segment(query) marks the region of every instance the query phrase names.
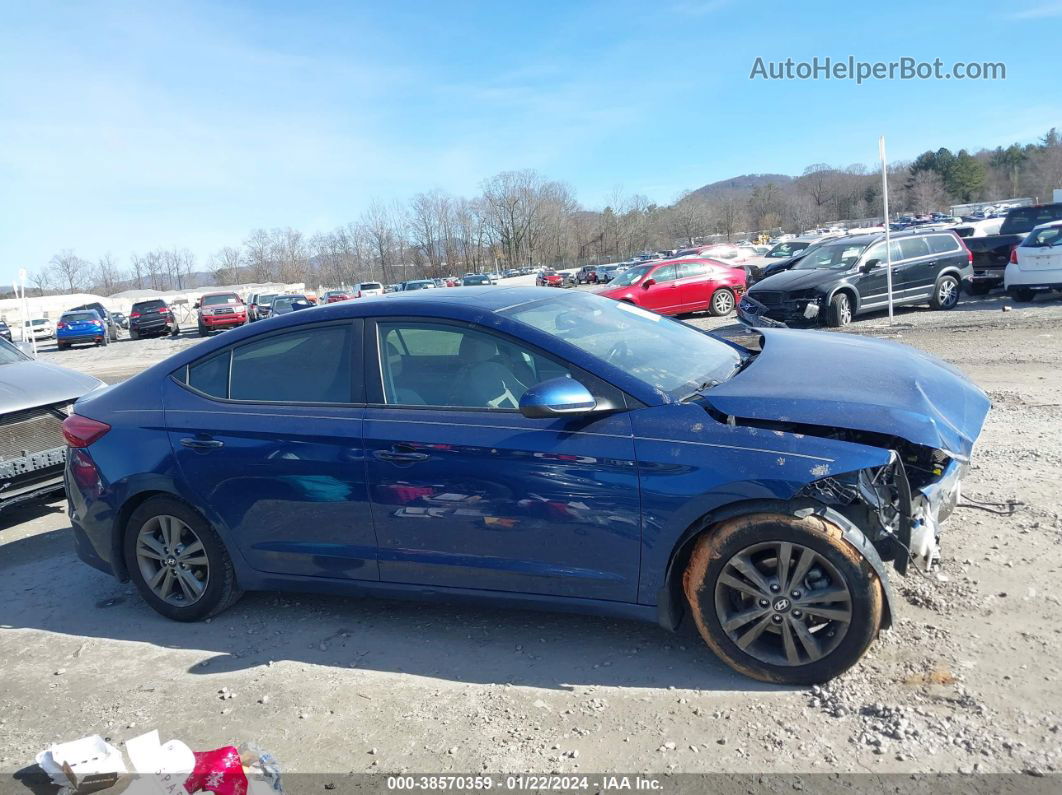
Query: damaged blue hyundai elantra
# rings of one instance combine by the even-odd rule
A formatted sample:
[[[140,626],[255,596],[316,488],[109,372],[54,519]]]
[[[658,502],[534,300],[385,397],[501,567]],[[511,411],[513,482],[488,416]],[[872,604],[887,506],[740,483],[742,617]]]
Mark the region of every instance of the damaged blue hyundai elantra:
[[[688,612],[707,645],[732,668],[756,679],[782,683],[822,683],[853,665],[895,614],[888,569],[931,568],[939,557],[941,526],[959,500],[960,484],[990,405],[985,395],[950,365],[900,344],[820,331],[759,329],[759,345],[748,348],[628,304],[580,292],[493,287],[403,293],[322,306],[244,327],[189,348],[119,385],[87,394],[65,422],[69,510],[79,555],[88,564],[136,586],[149,605],[172,620],[193,621],[219,613],[248,590],[284,589],[349,594],[461,599],[651,620],[673,630]]]

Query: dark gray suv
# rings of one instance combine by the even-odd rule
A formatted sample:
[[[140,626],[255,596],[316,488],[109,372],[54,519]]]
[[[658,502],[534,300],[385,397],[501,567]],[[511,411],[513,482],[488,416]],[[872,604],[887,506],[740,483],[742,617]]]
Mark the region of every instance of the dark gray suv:
[[[887,252],[883,233],[841,237],[818,246],[789,269],[768,277],[752,286],[738,305],[738,318],[750,326],[801,323],[823,323],[835,327],[847,325],[856,315],[886,309],[888,305]],[[935,309],[950,310],[958,303],[961,285],[972,277],[971,254],[959,236],[949,230],[901,232],[891,234],[893,305],[929,304]]]

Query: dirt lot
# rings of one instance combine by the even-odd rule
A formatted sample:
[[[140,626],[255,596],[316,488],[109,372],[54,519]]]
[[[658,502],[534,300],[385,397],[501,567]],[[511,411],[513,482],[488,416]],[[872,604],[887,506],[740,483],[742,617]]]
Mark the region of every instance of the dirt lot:
[[[895,627],[881,636],[861,665],[829,686],[807,690],[762,685],[733,674],[708,652],[688,624],[673,636],[654,626],[584,617],[310,596],[252,594],[208,624],[178,625],[155,615],[132,591],[75,560],[62,501],[5,513],[0,531],[0,772],[17,771],[48,743],[97,733],[117,743],[153,728],[201,749],[250,740],[275,753],[286,771],[682,771],[1058,772],[1062,766],[1062,591],[1062,488],[1062,301],[1041,301],[1004,313],[998,297],[964,303],[952,313],[905,310],[891,329],[880,316],[853,325],[854,333],[896,338],[957,364],[989,393],[994,405],[976,453],[966,496],[1000,505],[1017,501],[1013,516],[962,507],[946,527],[944,567],[938,576],[895,578],[901,604]],[[114,381],[197,339],[120,342],[106,349],[43,353],[43,357]],[[734,332],[732,320],[692,320]]]

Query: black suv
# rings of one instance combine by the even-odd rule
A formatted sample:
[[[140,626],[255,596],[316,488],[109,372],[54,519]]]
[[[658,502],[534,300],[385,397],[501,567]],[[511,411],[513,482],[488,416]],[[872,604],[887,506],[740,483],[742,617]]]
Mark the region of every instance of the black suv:
[[[129,336],[132,341],[143,337],[167,335],[176,336],[180,331],[179,325],[173,313],[164,300],[160,299],[151,299],[137,302],[133,305],[129,315]]]
[[[738,318],[749,325],[775,325],[771,321],[786,323],[823,322],[834,327],[847,325],[855,315],[886,309],[888,304],[886,246],[883,233],[842,237],[824,242],[786,271],[768,277],[751,287],[738,306]],[[891,235],[893,305],[928,303],[935,309],[951,309],[958,303],[961,283],[968,282],[972,275],[971,254],[957,234],[948,230],[899,232]]]
[[[74,307],[67,310],[69,312],[80,311],[95,310],[103,320],[110,341],[117,341],[119,326],[110,312],[100,302],[95,302]]]

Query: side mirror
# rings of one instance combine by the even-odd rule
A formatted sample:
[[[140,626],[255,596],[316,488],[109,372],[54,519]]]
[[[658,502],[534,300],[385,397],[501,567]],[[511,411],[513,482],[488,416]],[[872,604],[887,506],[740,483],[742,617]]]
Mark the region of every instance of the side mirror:
[[[200,303],[198,302],[196,302],[193,306],[194,309],[196,309],[200,308]]]
[[[656,280],[650,277],[643,281],[641,285],[643,289],[647,289],[652,286],[656,284]]]
[[[863,273],[868,273],[880,264],[881,261],[878,259],[870,259],[864,263],[861,269]]]
[[[589,413],[596,408],[596,400],[586,387],[579,382],[569,377],[560,377],[543,382],[528,389],[520,399],[519,408],[522,415],[529,418],[550,418],[568,415]]]

